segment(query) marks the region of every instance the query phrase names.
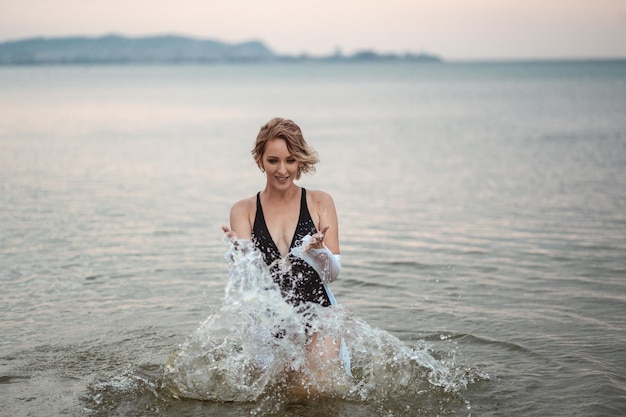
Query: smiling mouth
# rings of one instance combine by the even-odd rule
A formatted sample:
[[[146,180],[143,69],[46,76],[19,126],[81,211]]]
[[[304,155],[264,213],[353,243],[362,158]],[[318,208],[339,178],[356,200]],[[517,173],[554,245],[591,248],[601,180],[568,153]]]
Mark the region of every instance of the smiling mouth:
[[[276,179],[280,181],[287,181],[289,178],[289,176],[284,177],[276,176]]]

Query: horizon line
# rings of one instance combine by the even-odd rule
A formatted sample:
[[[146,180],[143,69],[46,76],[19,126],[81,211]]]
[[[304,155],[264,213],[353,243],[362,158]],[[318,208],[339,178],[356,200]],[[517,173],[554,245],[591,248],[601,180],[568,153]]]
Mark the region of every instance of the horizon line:
[[[52,35],[41,34],[10,38],[0,38],[0,44],[14,42],[18,42],[33,39],[56,39],[79,38],[95,39],[109,37],[118,37],[130,39],[136,39],[171,36],[204,41],[214,41],[226,44],[238,44],[250,42],[260,42],[278,56],[296,56],[323,57],[332,56],[334,52],[322,53],[311,53],[305,50],[297,53],[287,53],[279,52],[266,41],[259,37],[248,38],[236,41],[213,36],[208,37],[173,31],[153,32],[146,34],[127,34],[116,31],[111,31],[98,34],[74,34]],[[458,57],[446,57],[440,53],[427,51],[422,48],[417,52],[406,49],[402,52],[387,50],[383,52],[376,48],[370,47],[357,47],[347,55],[370,51],[382,54],[394,54],[398,55],[405,54],[430,55],[436,56],[446,63],[499,62],[539,62],[572,61],[619,61],[626,60],[626,55],[607,55],[599,56],[577,55],[543,55],[519,57],[508,56]],[[342,46],[338,45],[333,49],[344,54]]]

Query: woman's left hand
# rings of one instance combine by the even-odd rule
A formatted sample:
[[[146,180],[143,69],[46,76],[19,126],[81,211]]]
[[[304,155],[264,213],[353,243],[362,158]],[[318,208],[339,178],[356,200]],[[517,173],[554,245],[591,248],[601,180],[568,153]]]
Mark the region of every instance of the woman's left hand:
[[[305,253],[311,249],[322,249],[324,246],[324,239],[326,231],[329,229],[329,225],[325,226],[321,229],[321,230],[314,234],[312,236],[308,244],[304,250]]]

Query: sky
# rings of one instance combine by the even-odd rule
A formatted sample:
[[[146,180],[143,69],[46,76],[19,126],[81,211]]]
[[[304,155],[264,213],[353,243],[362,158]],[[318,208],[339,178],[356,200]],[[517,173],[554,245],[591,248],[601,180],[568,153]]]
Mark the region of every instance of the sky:
[[[175,34],[235,43],[250,40],[261,40],[277,54],[292,54],[329,55],[340,49],[345,55],[363,50],[373,50],[383,53],[428,52],[452,60],[495,59],[592,58],[626,58],[626,0],[318,0],[314,1],[280,0],[0,0],[0,42],[38,36],[50,37],[79,35],[98,36],[112,33],[131,36]]]

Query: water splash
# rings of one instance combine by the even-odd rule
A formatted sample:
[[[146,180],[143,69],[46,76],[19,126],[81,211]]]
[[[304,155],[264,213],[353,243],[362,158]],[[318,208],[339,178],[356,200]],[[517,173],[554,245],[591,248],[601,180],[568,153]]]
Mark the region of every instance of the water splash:
[[[372,327],[340,306],[322,307],[315,304],[307,304],[296,307],[286,303],[261,255],[248,240],[232,242],[226,256],[230,263],[229,278],[221,308],[205,320],[194,333],[187,338],[170,357],[164,369],[163,387],[177,397],[226,402],[248,402],[266,399],[277,401],[310,396],[372,401],[401,397],[422,395],[434,387],[445,392],[457,392],[481,376],[435,358],[425,343],[417,347],[410,347],[388,332]],[[346,372],[338,358],[325,358],[310,346],[315,343],[336,345],[344,339],[351,358],[351,373]],[[320,333],[325,337],[310,337]],[[290,267],[285,261],[284,269]]]

